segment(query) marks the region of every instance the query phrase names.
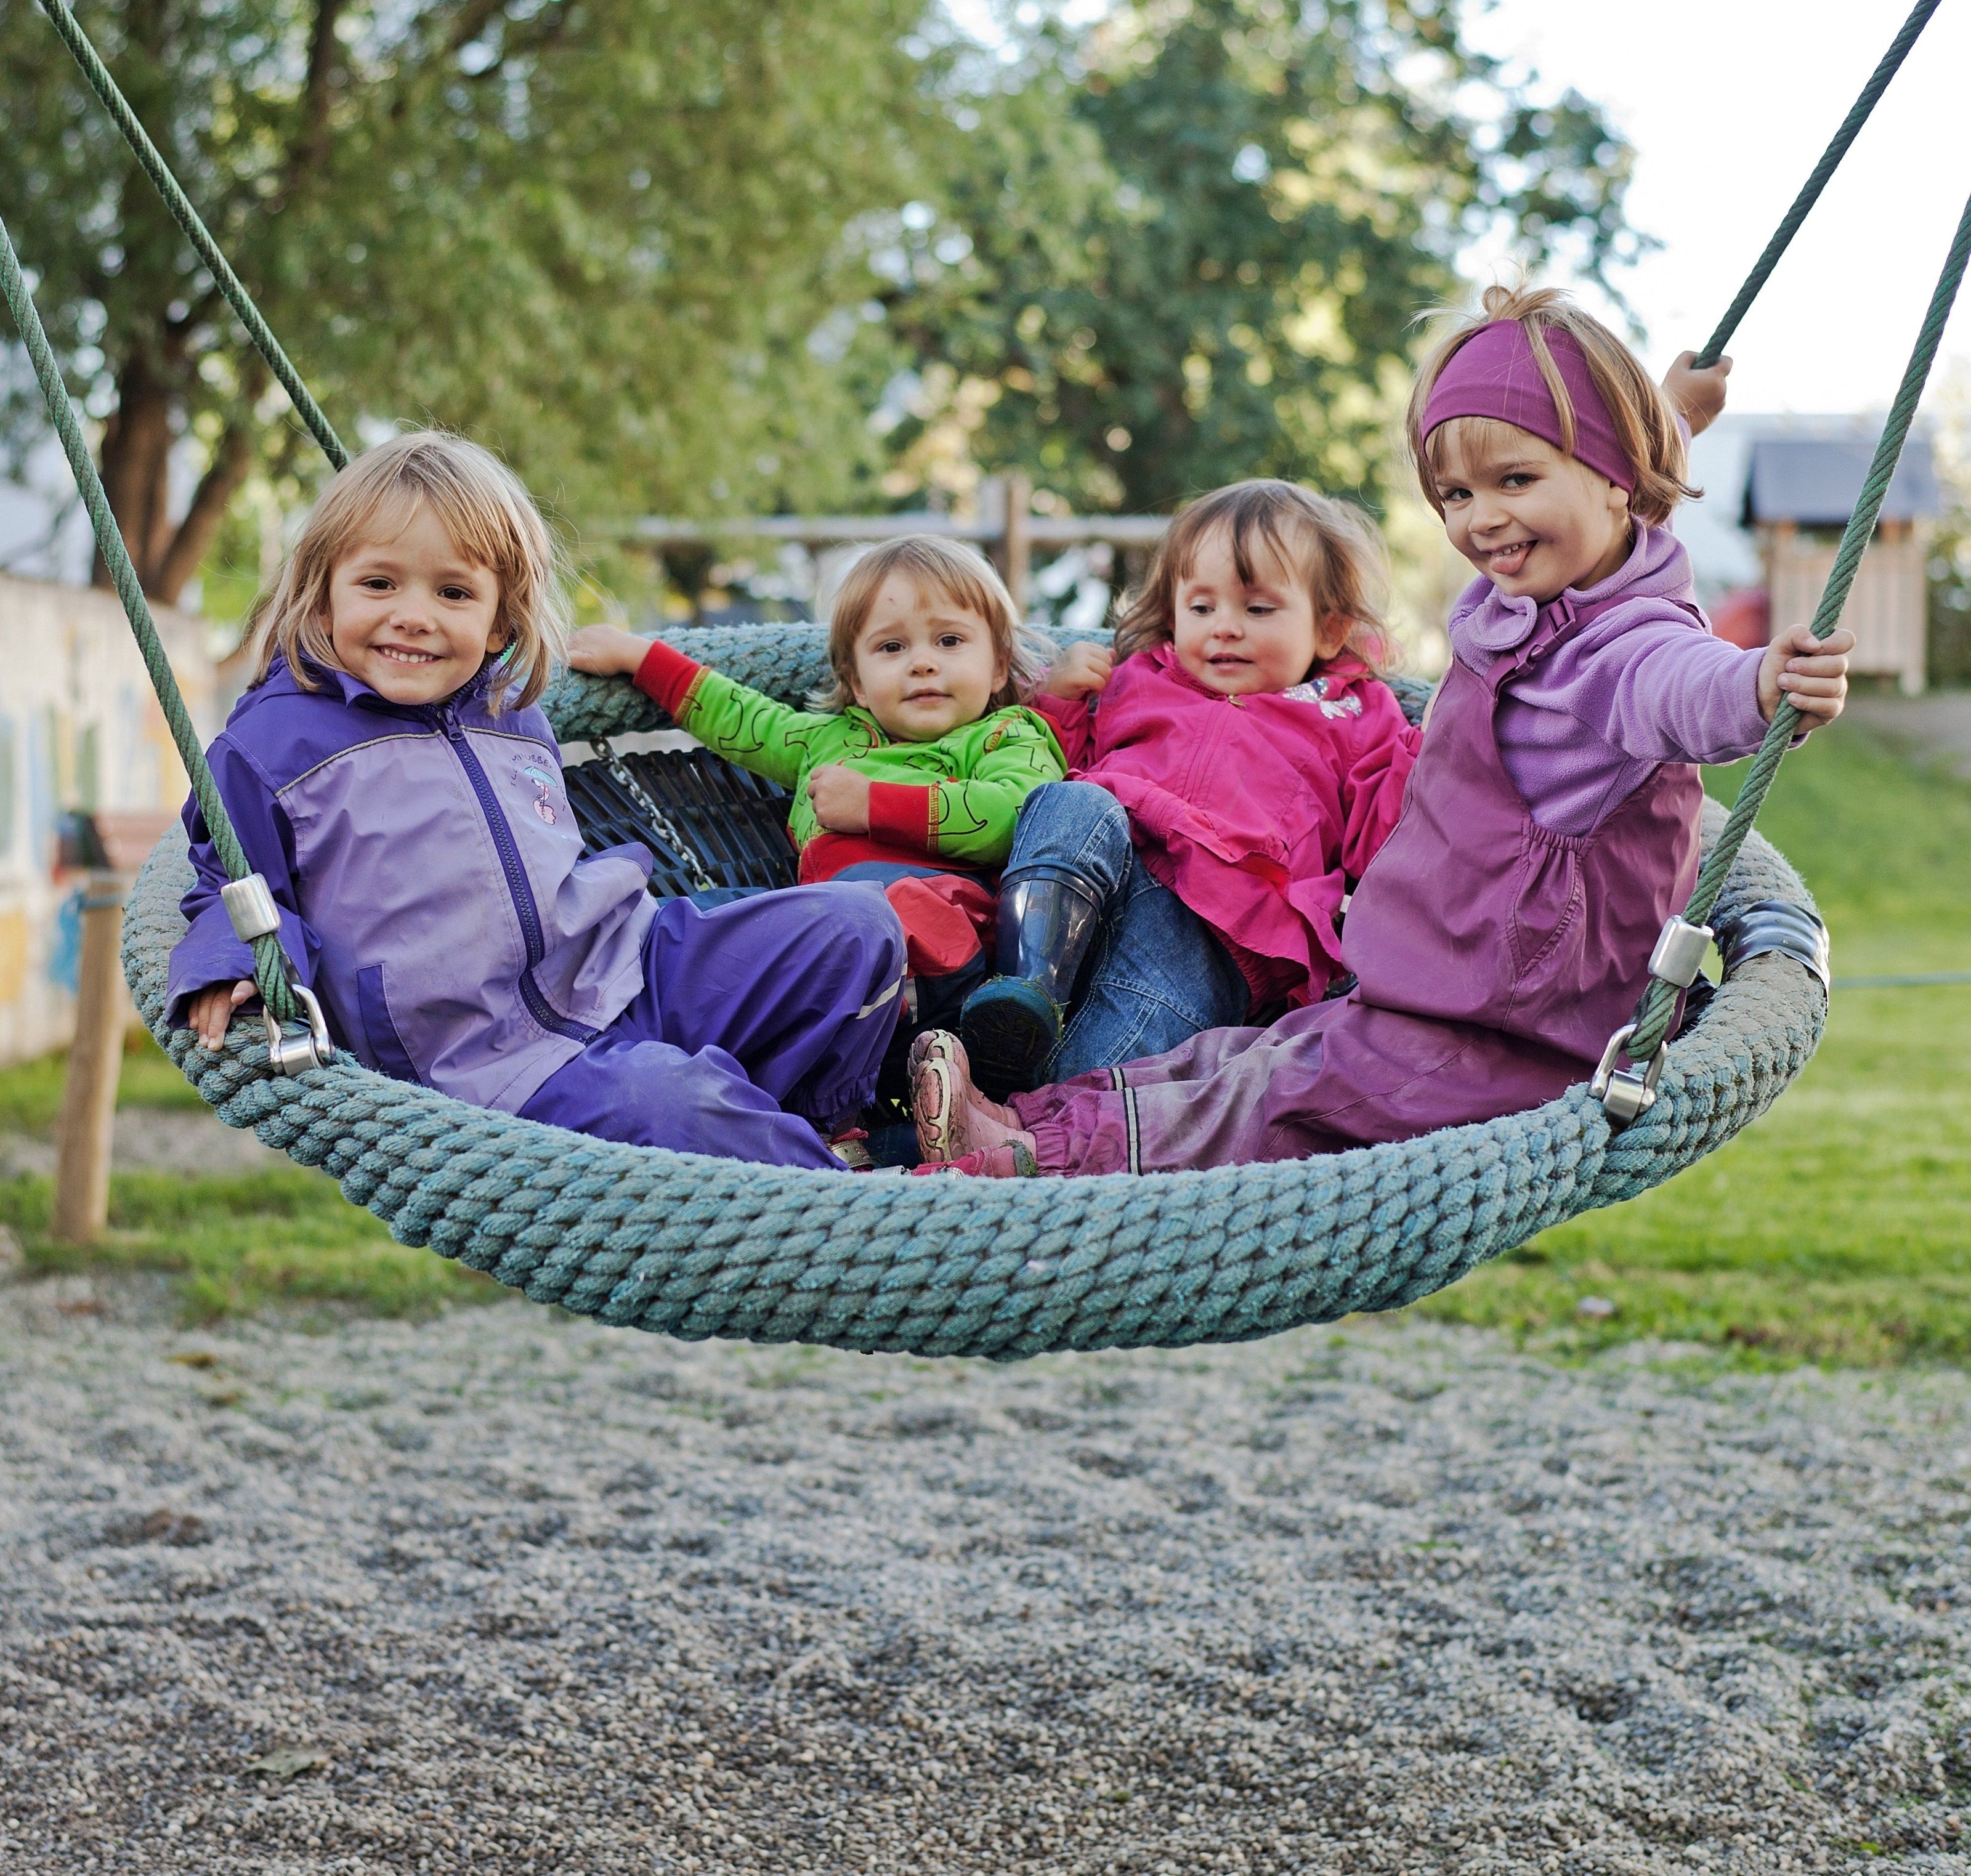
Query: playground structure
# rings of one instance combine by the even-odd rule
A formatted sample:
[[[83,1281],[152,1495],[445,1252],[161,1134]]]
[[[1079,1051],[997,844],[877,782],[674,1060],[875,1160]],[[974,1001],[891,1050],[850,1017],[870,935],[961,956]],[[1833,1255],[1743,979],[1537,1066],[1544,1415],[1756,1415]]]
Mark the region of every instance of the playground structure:
[[[1732,811],[1710,816],[1697,888],[1650,959],[1651,982],[1634,1021],[1614,1034],[1594,1082],[1529,1113],[1324,1160],[1152,1178],[1005,1183],[860,1180],[739,1164],[580,1139],[373,1075],[334,1050],[312,998],[297,984],[256,895],[8,240],[0,241],[0,278],[221,858],[239,888],[236,927],[254,943],[265,1028],[238,1022],[216,1060],[162,1025],[162,983],[187,871],[181,844],[161,842],[138,884],[125,937],[125,963],[145,1020],[223,1118],[335,1176],[406,1242],[427,1243],[542,1300],[611,1322],[676,1334],[1008,1357],[1053,1349],[1239,1339],[1416,1299],[1566,1216],[1634,1194],[1681,1170],[1763,1112],[1811,1055],[1825,1018],[1826,965],[1810,897],[1796,874],[1751,830],[1799,719],[1782,704]],[[1833,631],[1880,512],[1971,249],[1968,205],[1813,617],[1818,637]],[[347,456],[62,2],[42,2],[332,463]],[[817,669],[821,647],[814,628],[760,627],[679,637],[680,648],[777,695],[799,695]],[[1702,353],[1715,360],[1937,4],[1921,0]],[[586,741],[658,725],[653,708],[625,683],[566,679],[547,703],[559,735]],[[1725,961],[1722,982],[1673,1041],[1672,1028],[1714,936]]]

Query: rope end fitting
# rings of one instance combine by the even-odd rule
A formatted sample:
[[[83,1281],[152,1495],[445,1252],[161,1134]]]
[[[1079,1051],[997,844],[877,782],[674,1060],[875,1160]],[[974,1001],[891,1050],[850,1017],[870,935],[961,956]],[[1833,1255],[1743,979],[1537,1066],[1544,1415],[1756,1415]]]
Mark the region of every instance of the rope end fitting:
[[[305,1024],[292,1034],[271,1009],[263,1009],[270,1067],[276,1074],[289,1076],[317,1069],[333,1060],[335,1054],[321,1003],[312,992],[295,981],[291,969],[287,970],[288,988],[306,1017]],[[220,897],[237,938],[250,946],[262,940],[278,937],[280,929],[279,910],[265,877],[256,873],[228,882],[220,888]]]
[[[263,1011],[270,1067],[277,1075],[295,1076],[323,1067],[334,1059],[336,1050],[329,1037],[322,1006],[315,995],[305,986],[291,982],[289,988],[307,1015],[305,1026],[290,1034],[270,1009]]]
[[[1616,1067],[1640,1025],[1633,1021],[1617,1031],[1608,1043],[1588,1088],[1591,1096],[1600,1102],[1613,1129],[1620,1132],[1654,1105],[1667,1044],[1660,1043],[1647,1061],[1624,1070]],[[1649,976],[1680,992],[1688,990],[1697,979],[1715,935],[1711,926],[1693,923],[1674,914],[1664,923],[1647,965]]]

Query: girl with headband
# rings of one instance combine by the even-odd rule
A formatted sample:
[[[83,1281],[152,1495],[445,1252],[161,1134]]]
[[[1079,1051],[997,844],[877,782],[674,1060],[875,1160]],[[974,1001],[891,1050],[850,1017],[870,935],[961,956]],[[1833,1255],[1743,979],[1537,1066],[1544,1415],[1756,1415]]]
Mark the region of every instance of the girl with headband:
[[[1686,426],[1701,428],[1722,408],[1727,362],[1700,373],[1685,353],[1660,389],[1615,334],[1555,291],[1496,288],[1428,360],[1409,406],[1408,435],[1424,493],[1479,576],[1455,603],[1448,625],[1453,661],[1435,697],[1398,824],[1354,893],[1343,935],[1343,962],[1360,980],[1347,998],[1293,1011],[1270,1028],[1210,1030],[1167,1054],[989,1103],[972,1088],[955,1038],[920,1039],[916,1092],[920,1145],[946,1169],[993,1176],[1177,1171],[1295,1158],[1403,1138],[1530,1109],[1588,1077],[1645,985],[1648,956],[1666,917],[1685,904],[1699,867],[1699,763],[1732,762],[1753,752],[1783,697],[1815,725],[1840,714],[1853,635],[1790,627],[1763,650],[1741,650],[1715,639],[1694,598],[1689,560],[1667,523],[1686,496]]]

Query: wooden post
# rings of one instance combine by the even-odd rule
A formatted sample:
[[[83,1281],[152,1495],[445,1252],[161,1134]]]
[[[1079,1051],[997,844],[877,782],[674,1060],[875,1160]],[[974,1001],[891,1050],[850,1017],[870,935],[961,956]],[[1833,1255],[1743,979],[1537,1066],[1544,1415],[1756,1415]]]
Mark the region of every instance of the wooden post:
[[[69,1056],[59,1127],[54,1234],[59,1240],[80,1245],[93,1240],[107,1223],[109,1176],[116,1095],[125,1032],[124,988],[119,953],[125,889],[123,877],[113,873],[91,873],[83,899],[80,980],[76,1033]]]
[[[1028,614],[1031,565],[1030,518],[1032,487],[1029,477],[1015,471],[1005,477],[1005,510],[1002,539],[1002,573],[1018,617],[1024,621]]]

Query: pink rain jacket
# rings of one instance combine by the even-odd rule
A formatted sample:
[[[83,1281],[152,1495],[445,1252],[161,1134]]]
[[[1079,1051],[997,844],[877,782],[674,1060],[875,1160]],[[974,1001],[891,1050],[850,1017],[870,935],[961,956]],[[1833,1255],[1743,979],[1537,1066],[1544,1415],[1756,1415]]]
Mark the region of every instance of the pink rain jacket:
[[[1100,695],[1088,703],[1038,696],[1034,703],[1056,729],[1072,777],[1100,783],[1128,809],[1135,844],[1150,873],[1220,933],[1249,982],[1255,1010],[1283,1001],[1298,1005],[1316,1000],[1342,969],[1337,921],[1344,900],[1395,826],[1421,734],[1408,725],[1393,692],[1350,655],[1331,661],[1313,679],[1286,691],[1230,697],[1207,689],[1184,671],[1167,643],[1124,660]]]

